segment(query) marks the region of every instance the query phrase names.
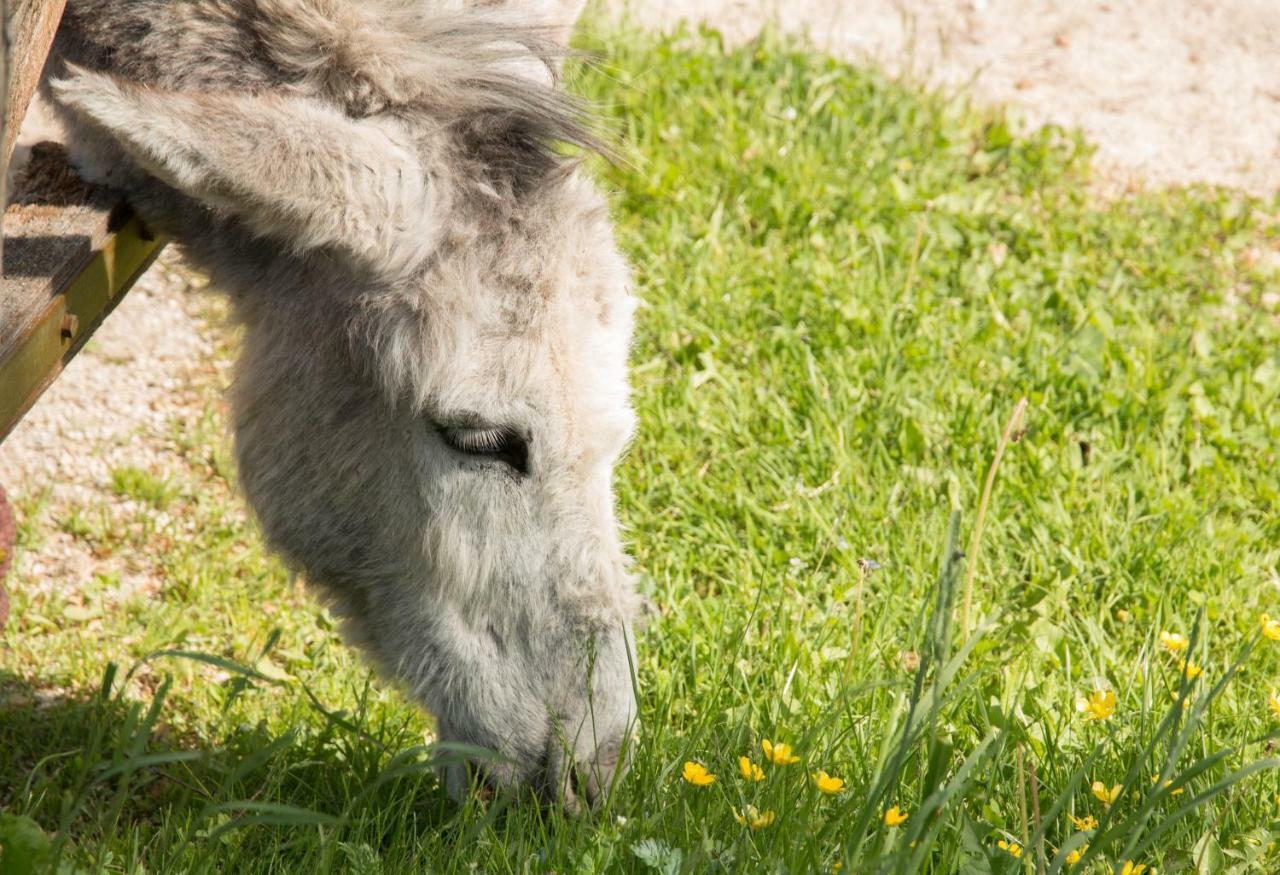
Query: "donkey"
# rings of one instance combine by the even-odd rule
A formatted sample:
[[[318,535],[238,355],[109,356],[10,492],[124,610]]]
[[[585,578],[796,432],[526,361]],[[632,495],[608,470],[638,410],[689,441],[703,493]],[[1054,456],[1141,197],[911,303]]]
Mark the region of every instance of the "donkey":
[[[634,430],[626,368],[635,302],[603,198],[561,146],[595,147],[592,124],[558,86],[559,61],[584,0],[513,0],[476,6],[445,0],[69,0],[45,83],[70,130],[72,161],[86,178],[121,189],[147,224],[172,238],[229,298],[244,334],[230,399],[241,486],[271,547],[318,589],[341,620],[345,638],[435,717],[439,739],[498,752],[444,767],[443,783],[455,799],[477,789],[533,787],[546,801],[574,810],[598,804],[624,770],[637,716],[631,632],[636,600],[613,509],[611,472]]]

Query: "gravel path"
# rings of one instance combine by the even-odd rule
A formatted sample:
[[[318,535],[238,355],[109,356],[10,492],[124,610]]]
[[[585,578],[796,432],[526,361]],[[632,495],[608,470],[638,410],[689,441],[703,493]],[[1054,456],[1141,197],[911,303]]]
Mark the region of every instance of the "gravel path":
[[[634,0],[630,13],[638,23],[671,22],[683,16],[713,24],[734,41],[752,37],[768,19],[776,19],[788,30],[806,31],[817,45],[841,57],[878,62],[892,73],[938,85],[968,87],[981,101],[1021,106],[1030,124],[1050,122],[1082,128],[1099,149],[1098,160],[1104,172],[1137,183],[1215,183],[1269,195],[1280,189],[1280,4],[1272,0],[831,0]],[[610,0],[613,10],[622,10],[627,0]]]
[[[749,39],[774,13],[787,29],[807,30],[818,45],[844,57],[874,60],[896,74],[943,86],[967,85],[980,100],[1021,105],[1031,123],[1049,121],[1082,127],[1099,147],[1098,162],[1106,175],[1125,184],[1211,182],[1269,194],[1280,189],[1280,23],[1274,0],[1158,0],[1050,2],[1046,0],[777,0],[755,4],[737,0],[643,0],[632,5],[631,15],[642,24],[668,24],[685,14],[716,24],[732,39]],[[91,557],[52,522],[71,508],[119,504],[110,487],[111,469],[127,465],[162,474],[184,464],[168,437],[171,423],[191,420],[229,379],[214,363],[212,337],[221,330],[197,290],[202,284],[171,255],[165,255],[128,296],[87,347],[0,448],[0,480],[15,498],[46,494],[36,525],[50,534],[24,555],[10,585],[73,586],[94,570]],[[28,142],[47,134],[47,119],[34,118],[22,138]]]

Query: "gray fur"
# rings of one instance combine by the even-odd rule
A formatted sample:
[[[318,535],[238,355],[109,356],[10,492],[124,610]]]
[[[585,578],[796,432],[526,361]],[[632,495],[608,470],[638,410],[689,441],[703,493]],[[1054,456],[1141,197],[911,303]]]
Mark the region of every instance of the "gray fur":
[[[324,593],[354,644],[436,716],[440,738],[494,749],[506,758],[485,768],[487,780],[503,785],[529,782],[572,807],[581,791],[593,802],[606,792],[636,720],[629,639],[635,601],[613,511],[610,474],[634,427],[625,373],[634,301],[603,201],[555,144],[594,142],[578,106],[555,87],[555,61],[581,4],[576,0],[532,0],[472,8],[403,0],[69,0],[48,85],[76,135],[72,153],[85,174],[125,190],[148,222],[173,237],[230,297],[245,334],[231,401],[242,486],[272,546]],[[528,472],[460,453],[442,440],[442,426],[475,433],[477,419],[528,435]],[[446,778],[455,797],[467,787],[466,770],[452,766]]]

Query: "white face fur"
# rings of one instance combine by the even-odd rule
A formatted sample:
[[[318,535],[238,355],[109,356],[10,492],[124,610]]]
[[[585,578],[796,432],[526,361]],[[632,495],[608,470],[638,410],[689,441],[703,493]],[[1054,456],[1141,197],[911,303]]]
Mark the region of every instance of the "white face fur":
[[[433,702],[432,680],[419,691],[437,716],[461,708],[466,719],[442,720],[465,741],[508,749],[545,750],[552,766],[567,743],[577,760],[591,763],[593,738],[612,752],[631,730],[635,715],[629,643],[633,593],[618,535],[611,490],[612,470],[634,429],[626,373],[633,305],[624,265],[614,246],[604,211],[585,182],[573,177],[556,196],[556,218],[535,241],[462,241],[431,282],[439,292],[432,309],[452,314],[431,331],[429,377],[420,372],[413,387],[435,386],[424,398],[420,458],[414,468],[429,516],[425,523],[424,563],[431,581],[433,608],[451,619],[437,627],[457,660],[475,659],[496,707],[484,714],[472,703]],[[480,289],[475,283],[502,276],[517,277],[516,288]],[[609,754],[599,766],[605,783],[618,762]],[[518,264],[493,264],[519,258],[525,242],[533,247]],[[533,762],[516,771],[520,778],[543,767]],[[496,725],[477,737],[467,727]],[[515,744],[501,732],[525,735]],[[595,797],[593,778],[582,785]]]
[[[576,173],[542,194],[544,201],[513,224],[455,217],[431,268],[408,283],[368,292],[346,338],[360,367],[317,368],[312,336],[287,312],[246,319],[245,355],[234,395],[242,483],[272,542],[320,584],[346,622],[347,636],[415,695],[437,719],[442,739],[497,750],[504,760],[485,766],[486,779],[497,784],[529,783],[572,806],[581,792],[594,802],[610,783],[636,719],[630,635],[635,596],[618,533],[611,491],[612,471],[634,429],[626,371],[634,304],[602,201]],[[470,779],[463,767],[447,770],[451,793],[461,795]]]

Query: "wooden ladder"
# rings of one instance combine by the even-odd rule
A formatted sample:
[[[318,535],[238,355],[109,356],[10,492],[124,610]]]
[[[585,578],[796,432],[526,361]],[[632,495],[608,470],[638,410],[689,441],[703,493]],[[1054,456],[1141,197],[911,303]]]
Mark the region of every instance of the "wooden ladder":
[[[30,161],[8,192],[5,183],[15,142],[43,70],[66,0],[0,0],[0,147],[0,204],[5,206],[0,237],[0,442],[5,438],[155,258],[165,243],[151,234],[126,205],[122,193],[84,183],[69,166],[65,147],[50,142],[33,147]],[[0,488],[0,629],[9,614],[3,583],[13,553],[13,515]]]
[[[144,271],[163,246],[128,209],[121,193],[82,182],[68,164],[65,149],[56,144],[39,144],[6,198],[3,222],[3,273],[0,277],[0,438],[1,442]],[[6,6],[5,93],[3,120],[3,170],[7,169],[16,138],[42,70],[66,0],[0,0],[0,7]]]

